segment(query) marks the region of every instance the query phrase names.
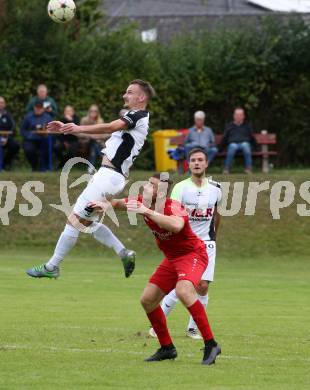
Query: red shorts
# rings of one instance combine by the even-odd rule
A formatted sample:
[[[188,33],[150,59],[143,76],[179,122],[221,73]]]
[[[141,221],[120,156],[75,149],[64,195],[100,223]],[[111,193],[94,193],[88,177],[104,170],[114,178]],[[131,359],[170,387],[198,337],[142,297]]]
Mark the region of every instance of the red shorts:
[[[169,260],[166,258],[161,262],[149,280],[149,282],[156,285],[167,294],[174,289],[178,281],[183,280],[188,280],[193,283],[194,287],[196,288],[200,282],[202,276],[208,264],[208,260],[207,253],[203,253],[199,254],[193,252],[177,258]]]

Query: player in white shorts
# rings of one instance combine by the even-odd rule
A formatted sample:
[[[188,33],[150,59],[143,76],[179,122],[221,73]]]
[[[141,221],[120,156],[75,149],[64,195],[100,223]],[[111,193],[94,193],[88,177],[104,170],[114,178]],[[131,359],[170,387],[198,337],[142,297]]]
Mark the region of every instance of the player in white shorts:
[[[40,277],[57,278],[59,274],[59,264],[74,246],[77,241],[80,230],[90,232],[95,239],[106,246],[113,248],[122,260],[126,277],[130,276],[135,266],[135,252],[127,250],[107,226],[97,222],[98,214],[88,204],[93,201],[104,201],[113,197],[124,189],[126,177],[128,177],[130,167],[142,148],[149,130],[149,114],[146,109],[148,102],[155,94],[153,87],[148,82],[139,79],[131,81],[123,97],[126,113],[118,119],[108,123],[80,126],[71,123],[65,124],[59,121],[50,122],[46,128],[50,131],[57,131],[64,134],[75,134],[79,133],[96,134],[111,134],[103,150],[102,166],[93,177],[79,197],[68,220],[64,230],[60,236],[53,255],[46,263],[26,270],[29,276],[40,278]]]
[[[208,303],[208,293],[209,283],[214,280],[214,275],[216,252],[216,235],[220,221],[220,216],[217,210],[217,207],[222,197],[221,184],[206,178],[206,170],[208,166],[207,156],[204,150],[199,148],[194,148],[189,154],[189,169],[191,174],[190,178],[182,181],[175,185],[171,194],[171,198],[177,200],[184,205],[188,212],[191,226],[196,235],[205,242],[208,259],[208,265],[201,279],[200,284],[197,289],[198,297],[202,304],[206,307]],[[167,317],[177,303],[178,299],[174,289],[163,300],[161,306]],[[186,335],[194,339],[200,339],[202,338],[192,317],[190,318],[187,329]],[[152,327],[148,333],[153,337],[157,337]]]

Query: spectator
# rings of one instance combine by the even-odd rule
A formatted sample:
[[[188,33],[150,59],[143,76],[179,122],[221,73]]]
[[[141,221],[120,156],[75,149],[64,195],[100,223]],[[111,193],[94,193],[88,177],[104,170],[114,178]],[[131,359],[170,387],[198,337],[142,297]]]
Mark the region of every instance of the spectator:
[[[13,135],[6,136],[0,135],[0,139],[1,145],[3,149],[3,159],[1,168],[5,168],[7,170],[11,169],[12,162],[17,155],[20,147],[18,142],[14,139],[15,131],[15,123],[10,113],[6,109],[6,102],[4,97],[0,96],[0,131],[11,131]]]
[[[48,144],[48,140],[47,135],[40,135],[34,132],[40,130],[44,130],[46,124],[53,120],[53,119],[49,113],[45,111],[44,106],[44,102],[38,98],[34,101],[34,111],[27,114],[22,123],[21,128],[21,133],[24,139],[23,146],[26,157],[29,162],[34,172],[38,170],[43,171],[47,170],[48,166],[48,159],[49,155]]]
[[[103,147],[104,149],[105,142],[111,135],[103,134],[95,137],[87,138],[89,145],[89,160],[91,164],[95,165],[97,160],[101,155],[101,151]],[[81,120],[81,125],[90,125],[102,123],[104,122],[101,116],[99,108],[97,105],[93,104],[89,108],[87,116],[83,117]]]
[[[187,158],[190,151],[195,148],[201,148],[205,150],[208,156],[208,160],[209,164],[211,163],[218,151],[217,147],[215,145],[215,138],[212,129],[204,125],[206,114],[202,111],[197,111],[194,115],[194,119],[195,125],[189,129],[189,132],[185,140],[184,147],[185,145],[185,153]]]
[[[104,123],[103,119],[100,112],[99,107],[96,105],[94,104],[89,107],[87,115],[82,118],[81,121],[81,125],[85,125],[96,124]]]
[[[34,103],[38,98],[43,101],[43,105],[46,112],[50,114],[53,118],[57,116],[58,109],[55,101],[52,97],[48,96],[48,90],[45,84],[40,84],[37,88],[37,96],[34,96],[29,102],[26,108],[27,113],[35,111],[34,110]]]
[[[59,168],[62,168],[67,161],[73,157],[77,156],[79,147],[79,141],[77,137],[73,135],[65,135],[61,134],[56,136],[54,148],[56,156],[59,161]],[[80,120],[75,113],[74,107],[70,105],[66,105],[64,109],[63,117],[59,120],[64,123],[74,123],[78,125],[80,124]]]
[[[252,173],[252,155],[251,146],[256,146],[256,141],[253,134],[253,130],[251,124],[246,121],[245,111],[242,107],[238,107],[234,109],[233,118],[233,122],[226,124],[224,135],[221,143],[219,146],[220,150],[227,146],[227,154],[226,159],[224,165],[224,169],[223,174],[229,174],[230,170],[234,157],[237,151],[242,151],[244,157],[245,167],[245,173]]]

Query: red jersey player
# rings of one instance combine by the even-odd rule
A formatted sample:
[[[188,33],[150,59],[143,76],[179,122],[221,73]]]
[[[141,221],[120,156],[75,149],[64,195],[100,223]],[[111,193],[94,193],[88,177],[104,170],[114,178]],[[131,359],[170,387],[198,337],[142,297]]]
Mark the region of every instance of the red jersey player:
[[[175,288],[177,296],[188,310],[197,324],[205,343],[202,365],[210,365],[215,363],[216,358],[221,352],[220,346],[215,341],[203,306],[197,298],[196,289],[208,264],[208,259],[204,244],[193,232],[190,226],[188,216],[184,208],[177,202],[166,198],[167,185],[172,185],[171,181],[162,179],[160,174],[154,174],[144,187],[143,197],[115,200],[111,202],[113,207],[126,209],[129,211],[141,214],[145,222],[152,231],[155,237],[158,246],[164,254],[164,258],[151,277],[142,294],[141,303],[158,337],[161,347],[151,356],[145,360],[149,362],[177,358],[177,352],[171,338],[167,327],[166,318],[161,308],[160,303],[164,296]],[[101,202],[93,202],[89,205],[99,211],[105,211],[107,206]],[[155,211],[155,204],[162,206],[160,212]]]

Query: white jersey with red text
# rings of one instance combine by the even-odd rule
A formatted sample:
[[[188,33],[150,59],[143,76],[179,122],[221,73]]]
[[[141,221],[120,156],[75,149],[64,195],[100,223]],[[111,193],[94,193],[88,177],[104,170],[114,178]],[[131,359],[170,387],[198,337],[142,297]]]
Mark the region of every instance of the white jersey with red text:
[[[173,189],[171,194],[171,198],[180,202],[186,209],[189,215],[190,224],[194,232],[199,238],[205,242],[208,241],[215,241],[214,211],[216,206],[218,205],[222,198],[221,186],[219,183],[207,178],[204,179],[203,185],[199,187],[193,182],[191,177],[176,184]]]

